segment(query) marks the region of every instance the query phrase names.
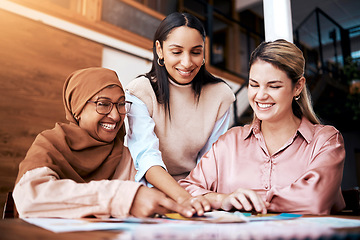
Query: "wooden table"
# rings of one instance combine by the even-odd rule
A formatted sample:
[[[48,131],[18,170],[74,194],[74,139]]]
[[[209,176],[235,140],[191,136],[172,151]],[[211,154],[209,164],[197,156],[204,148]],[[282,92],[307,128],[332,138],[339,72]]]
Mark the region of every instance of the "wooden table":
[[[109,239],[117,239],[118,235],[121,234],[121,231],[100,231],[80,232],[58,233],[54,233],[36,226],[28,223],[23,220],[18,218],[8,219],[0,220],[0,239],[3,240],[66,240],[88,240]]]
[[[21,219],[17,218],[13,219],[8,219],[0,220],[0,240],[41,240],[39,239],[47,240],[95,240],[102,239],[102,240],[109,239],[107,240],[116,239],[132,239],[127,237],[126,233],[119,230],[94,231],[80,232],[56,233],[49,231],[28,223]],[[348,228],[344,229],[340,229],[336,230],[336,234],[339,234],[339,236],[334,236],[330,239],[360,239],[360,228]],[[333,217],[341,217],[360,220],[360,217],[338,216]],[[223,239],[220,237],[216,237],[215,235],[214,239]],[[193,237],[195,236],[191,236],[192,239],[197,239]],[[165,237],[160,239],[166,239]]]

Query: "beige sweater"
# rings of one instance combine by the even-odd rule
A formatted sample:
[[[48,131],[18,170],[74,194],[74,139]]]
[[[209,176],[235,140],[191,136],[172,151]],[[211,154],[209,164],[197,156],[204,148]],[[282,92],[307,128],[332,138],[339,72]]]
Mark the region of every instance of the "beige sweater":
[[[141,100],[146,105],[150,115],[155,123],[155,133],[159,140],[159,149],[162,155],[162,158],[170,174],[177,180],[186,177],[191,170],[195,167],[197,155],[206,143],[212,132],[215,124],[226,112],[235,99],[234,95],[229,86],[223,82],[214,84],[206,84],[203,88],[198,102],[191,85],[179,85],[171,81],[169,85],[170,91],[170,103],[171,121],[165,111],[164,106],[158,103],[154,92],[148,79],[144,77],[140,77],[130,82],[126,89],[130,94],[135,96]]]

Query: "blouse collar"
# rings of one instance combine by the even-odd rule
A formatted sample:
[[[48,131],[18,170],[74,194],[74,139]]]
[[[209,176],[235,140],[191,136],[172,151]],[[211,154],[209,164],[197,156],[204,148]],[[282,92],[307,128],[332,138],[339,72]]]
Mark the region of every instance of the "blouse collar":
[[[298,133],[305,139],[307,143],[310,143],[312,141],[314,134],[314,124],[311,123],[306,117],[302,117],[301,122],[297,130],[297,134]],[[246,134],[244,139],[248,138],[252,133],[255,136],[260,133],[260,121],[261,120],[257,119],[255,120],[254,120],[252,124],[251,124],[247,134]],[[296,133],[295,136],[297,135]]]
[[[302,120],[300,125],[297,131],[300,133],[307,142],[308,143],[310,143],[312,141],[315,131],[315,125],[310,122],[306,117],[302,117]]]

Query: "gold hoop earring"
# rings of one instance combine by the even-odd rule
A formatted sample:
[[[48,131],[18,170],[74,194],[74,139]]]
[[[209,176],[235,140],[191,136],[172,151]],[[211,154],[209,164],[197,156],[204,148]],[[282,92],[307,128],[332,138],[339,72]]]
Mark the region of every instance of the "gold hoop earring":
[[[159,58],[157,60],[158,65],[162,67],[166,64],[164,64],[164,60]],[[161,64],[160,60],[162,60],[163,61]]]
[[[294,100],[297,101],[300,99],[300,95],[296,96],[295,95]]]

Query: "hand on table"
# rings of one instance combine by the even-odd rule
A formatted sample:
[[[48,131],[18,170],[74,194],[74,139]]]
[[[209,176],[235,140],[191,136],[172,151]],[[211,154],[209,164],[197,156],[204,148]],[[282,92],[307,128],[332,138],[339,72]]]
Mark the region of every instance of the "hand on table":
[[[267,213],[267,208],[270,204],[268,202],[264,202],[260,196],[254,191],[247,189],[239,188],[234,192],[228,195],[223,199],[221,208],[226,211],[228,211],[234,208],[241,210],[249,211],[254,210],[260,213],[265,214]]]
[[[160,214],[162,215],[169,212],[177,212],[186,217],[190,217],[193,215],[193,211],[190,207],[186,207],[181,205],[177,203],[173,200],[165,196],[165,194],[156,189],[143,186],[141,186],[135,196],[130,210],[130,214],[135,217],[148,217],[152,216],[156,214]]]
[[[192,208],[192,214],[198,214],[196,215],[201,216],[205,213],[203,212],[209,211],[211,210],[211,206],[209,201],[203,196],[197,196],[195,197],[191,197],[187,199],[181,203],[184,207],[189,208],[189,207]]]

